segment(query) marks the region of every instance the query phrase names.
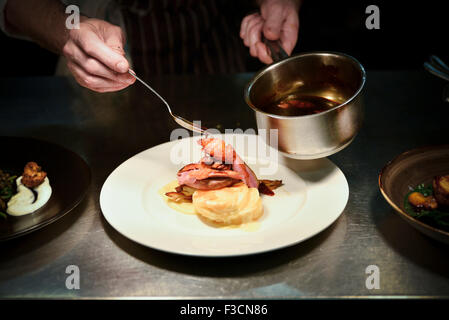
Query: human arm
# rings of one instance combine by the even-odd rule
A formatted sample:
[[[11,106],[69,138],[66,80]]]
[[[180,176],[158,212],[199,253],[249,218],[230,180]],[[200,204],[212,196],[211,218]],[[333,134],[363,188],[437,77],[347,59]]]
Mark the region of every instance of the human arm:
[[[120,28],[105,21],[81,16],[79,29],[66,29],[66,20],[65,7],[58,0],[8,0],[4,9],[6,31],[11,34],[29,38],[47,49],[66,57],[68,67],[79,84],[95,91],[104,92],[120,90],[134,83],[135,79],[127,73],[129,69],[129,64],[125,57],[123,48],[125,41],[124,34]]]
[[[298,13],[301,4],[301,0],[259,0],[260,9],[260,13],[254,13],[247,16],[242,20],[240,32],[240,36],[243,40],[245,45],[249,47],[251,56],[258,57],[261,62],[268,64],[274,62],[268,53],[268,49],[262,41],[262,34],[269,40],[279,40],[285,51],[290,55],[296,45],[299,27],[299,17]]]

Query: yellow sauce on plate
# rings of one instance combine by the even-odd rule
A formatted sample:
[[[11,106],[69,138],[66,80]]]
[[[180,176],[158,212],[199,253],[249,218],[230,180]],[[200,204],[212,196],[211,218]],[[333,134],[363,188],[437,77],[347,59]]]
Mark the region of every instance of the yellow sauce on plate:
[[[158,192],[162,196],[169,207],[177,211],[185,214],[196,215],[195,209],[193,204],[192,202],[182,201],[174,201],[165,195],[165,193],[170,192],[174,192],[176,187],[179,186],[178,181],[174,180],[161,188]]]

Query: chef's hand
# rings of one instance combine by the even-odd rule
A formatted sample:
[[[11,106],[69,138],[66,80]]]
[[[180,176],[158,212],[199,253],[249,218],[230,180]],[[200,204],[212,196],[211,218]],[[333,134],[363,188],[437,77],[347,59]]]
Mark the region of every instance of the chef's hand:
[[[240,32],[240,36],[243,40],[245,45],[250,48],[250,55],[257,58],[264,63],[269,64],[273,62],[270,56],[268,49],[262,41],[261,36],[262,32],[265,37],[269,40],[280,40],[282,46],[286,52],[290,55],[296,45],[299,27],[299,18],[298,14],[300,3],[298,0],[262,0],[260,3],[260,13],[255,13],[247,16],[242,20]]]
[[[98,92],[106,92],[117,91],[125,88],[136,81],[128,72],[129,68],[129,64],[125,57],[123,48],[125,41],[124,35],[120,27],[111,24],[105,21],[81,17],[80,28],[70,30],[68,38],[63,48],[63,54],[67,59],[67,64],[78,83],[82,86]]]

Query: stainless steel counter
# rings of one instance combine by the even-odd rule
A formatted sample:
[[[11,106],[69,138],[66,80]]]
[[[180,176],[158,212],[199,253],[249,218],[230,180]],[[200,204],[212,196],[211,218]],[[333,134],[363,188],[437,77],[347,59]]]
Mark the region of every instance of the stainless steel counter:
[[[449,104],[443,102],[441,96],[444,82],[423,71],[369,72],[365,93],[366,116],[363,128],[350,147],[329,158],[346,174],[350,190],[349,201],[341,217],[330,227],[310,240],[288,248],[263,254],[236,258],[197,258],[168,254],[144,247],[120,235],[103,218],[99,205],[99,193],[106,178],[120,163],[141,151],[168,140],[171,130],[177,126],[167,115],[165,107],[139,84],[119,93],[97,94],[79,87],[73,80],[64,78],[0,78],[0,135],[35,137],[63,145],[81,155],[88,163],[92,172],[92,184],[84,201],[73,211],[54,223],[29,235],[0,244],[0,298],[13,297],[45,298],[88,297],[212,298],[353,297],[366,296],[449,297],[449,247],[421,235],[398,217],[382,197],[378,189],[377,176],[381,168],[396,155],[411,148],[429,144],[449,143],[448,124]],[[147,79],[173,106],[174,111],[189,119],[202,119],[205,127],[255,129],[254,116],[243,100],[243,88],[252,75],[242,74],[233,76],[168,76]],[[80,290],[68,290],[65,285],[67,265],[77,265],[80,270]],[[369,265],[377,265],[380,271],[380,289],[368,290],[364,284],[368,275],[364,272]]]

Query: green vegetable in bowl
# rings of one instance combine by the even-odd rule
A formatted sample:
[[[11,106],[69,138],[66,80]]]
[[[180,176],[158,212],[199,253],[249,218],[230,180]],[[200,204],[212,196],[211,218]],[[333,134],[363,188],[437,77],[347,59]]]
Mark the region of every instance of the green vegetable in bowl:
[[[5,214],[7,204],[8,202],[11,198],[16,192],[16,186],[15,181],[17,177],[16,175],[11,175],[1,170],[0,171],[0,217],[5,218],[7,217],[6,212]]]
[[[435,200],[433,197],[434,193],[432,185],[428,185],[420,184],[405,196],[404,207],[405,211],[411,216],[433,227],[441,229],[445,231],[449,231],[449,211],[444,210],[441,206],[437,206],[433,205]],[[418,193],[422,195],[422,202],[418,204],[414,201],[420,197],[414,193]]]

